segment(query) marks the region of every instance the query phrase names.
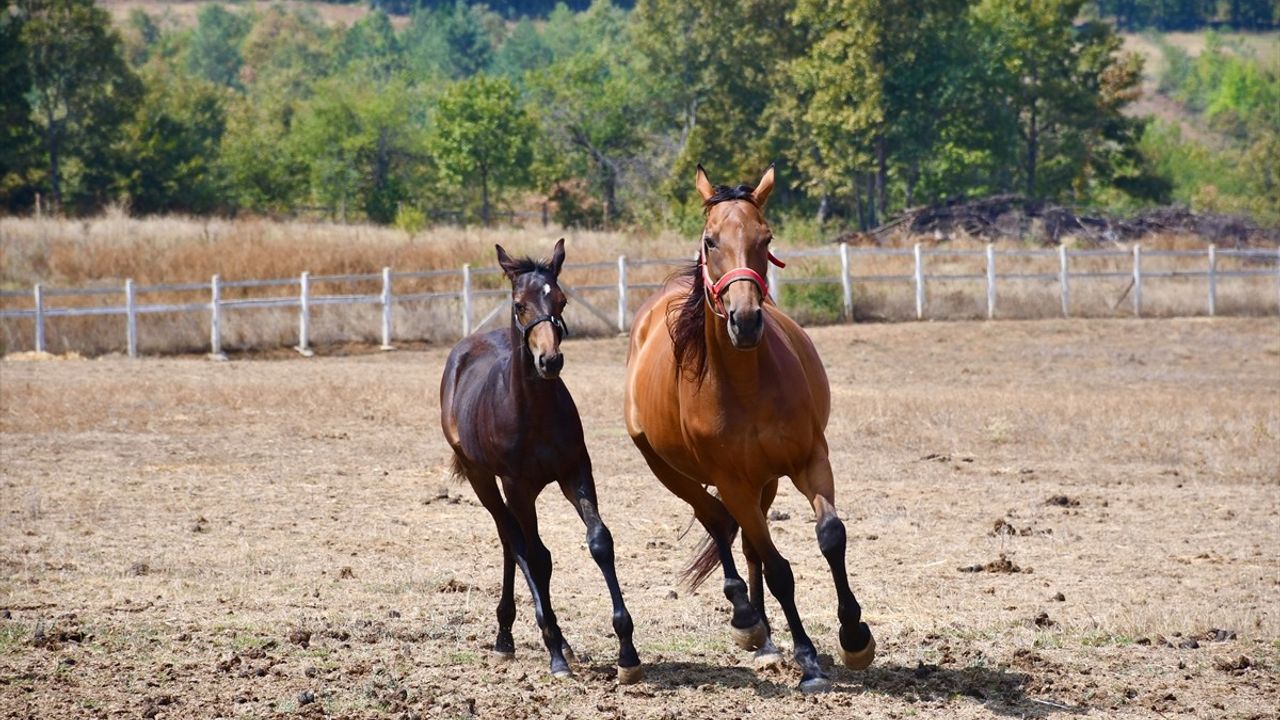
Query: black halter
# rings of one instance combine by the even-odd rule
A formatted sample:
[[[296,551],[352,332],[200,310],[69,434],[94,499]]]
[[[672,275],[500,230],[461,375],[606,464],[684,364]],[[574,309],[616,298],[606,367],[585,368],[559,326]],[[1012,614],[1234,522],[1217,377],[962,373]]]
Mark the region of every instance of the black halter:
[[[528,333],[537,325],[544,322],[550,322],[559,333],[561,338],[569,337],[569,330],[562,317],[550,314],[544,314],[535,318],[525,326],[521,324],[518,316],[515,312],[513,307],[513,318],[516,326],[519,330],[523,339],[527,342]]]

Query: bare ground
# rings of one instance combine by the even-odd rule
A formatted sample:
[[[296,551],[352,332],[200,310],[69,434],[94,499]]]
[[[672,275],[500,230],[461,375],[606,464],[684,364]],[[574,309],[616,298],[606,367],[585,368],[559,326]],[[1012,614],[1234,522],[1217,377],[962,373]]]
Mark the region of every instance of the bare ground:
[[[584,413],[604,513],[617,541],[619,570],[649,678],[638,686],[616,686],[607,594],[570,507],[553,491],[542,498],[542,529],[556,559],[554,600],[568,638],[589,658],[570,681],[551,680],[526,596],[519,600],[516,662],[500,666],[489,659],[501,560],[492,524],[466,488],[447,480],[435,393],[446,349],[276,361],[124,360],[0,363],[0,609],[0,717],[265,717],[284,716],[484,718],[1005,717],[1274,717],[1280,700],[1280,323],[1272,318],[1210,320],[1114,320],[870,325],[814,329],[835,390],[830,439],[849,536],[850,574],[882,652],[869,672],[832,671],[835,691],[815,698],[797,694],[795,667],[757,672],[729,639],[727,605],[714,580],[692,595],[675,582],[699,533],[680,538],[690,513],[649,475],[621,424],[622,339],[570,342],[565,375]],[[783,488],[772,532],[797,572],[799,610],[824,655],[837,643],[834,595],[802,497]]]

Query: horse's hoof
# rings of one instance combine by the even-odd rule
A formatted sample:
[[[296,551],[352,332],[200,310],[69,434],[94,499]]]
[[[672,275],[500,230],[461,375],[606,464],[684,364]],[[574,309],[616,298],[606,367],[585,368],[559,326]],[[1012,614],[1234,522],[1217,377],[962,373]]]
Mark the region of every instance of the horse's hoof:
[[[868,635],[869,639],[867,645],[861,650],[856,652],[845,650],[842,646],[840,649],[841,660],[847,668],[857,671],[863,670],[871,665],[875,657],[876,643],[868,628]]]
[[[831,681],[824,677],[816,677],[801,681],[799,688],[801,692],[808,695],[824,693],[830,691],[832,687]]]
[[[734,641],[741,649],[746,650],[753,651],[762,647],[768,638],[768,630],[763,621],[760,621],[750,628],[742,629],[731,626],[732,633]]]
[[[644,679],[644,669],[642,664],[630,667],[617,666],[617,680],[619,685],[628,685],[637,683]]]
[[[760,648],[756,653],[753,662],[757,669],[779,668],[783,666],[785,661],[782,655],[774,647],[768,646]]]
[[[515,658],[515,651],[504,651],[494,650],[490,653],[495,663],[504,664],[513,661]]]
[[[557,670],[553,670],[551,674],[555,678],[561,680],[572,678],[573,674],[571,670],[567,668]]]

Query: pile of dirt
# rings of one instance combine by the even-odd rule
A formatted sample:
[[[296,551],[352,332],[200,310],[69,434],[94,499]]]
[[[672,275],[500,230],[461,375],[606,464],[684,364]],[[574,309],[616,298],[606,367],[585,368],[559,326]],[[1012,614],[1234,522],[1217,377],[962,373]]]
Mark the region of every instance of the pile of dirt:
[[[930,235],[941,240],[959,234],[990,240],[1035,240],[1044,245],[1055,245],[1068,236],[1086,244],[1099,245],[1125,241],[1135,241],[1156,234],[1194,235],[1224,247],[1280,246],[1280,227],[1264,228],[1243,217],[1217,214],[1197,214],[1184,207],[1165,207],[1153,209],[1128,218],[1120,218],[1097,214],[1081,214],[1070,208],[1017,195],[998,195],[979,199],[955,198],[933,205],[909,209],[887,223],[867,233],[855,233],[837,238],[836,242],[881,244],[891,234]]]

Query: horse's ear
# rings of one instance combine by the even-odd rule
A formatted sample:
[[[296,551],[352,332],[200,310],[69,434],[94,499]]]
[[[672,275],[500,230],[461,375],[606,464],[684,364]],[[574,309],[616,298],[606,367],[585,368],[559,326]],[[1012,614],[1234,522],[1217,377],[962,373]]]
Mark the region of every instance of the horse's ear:
[[[553,250],[552,262],[553,272],[558,277],[565,261],[564,238],[560,238],[557,242]]]
[[[495,244],[496,253],[498,262],[504,273],[509,279],[514,280],[516,276],[516,263],[504,249],[501,245]]]
[[[774,186],[775,172],[773,163],[771,164],[764,174],[760,181],[753,192],[753,198],[757,207],[763,207]]]
[[[706,173],[705,169],[698,163],[696,174],[696,188],[704,201],[709,200],[714,194],[715,190]]]

